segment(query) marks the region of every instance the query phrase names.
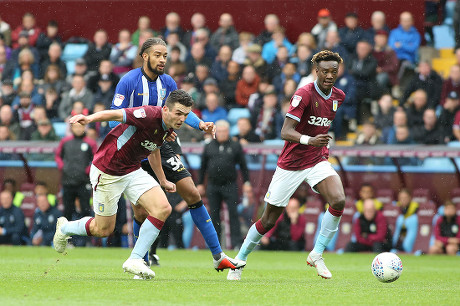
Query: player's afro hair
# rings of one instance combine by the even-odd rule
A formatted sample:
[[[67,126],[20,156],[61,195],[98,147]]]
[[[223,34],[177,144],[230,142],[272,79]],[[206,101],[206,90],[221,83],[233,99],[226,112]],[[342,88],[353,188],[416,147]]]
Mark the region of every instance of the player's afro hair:
[[[142,56],[142,55],[146,50],[155,45],[161,45],[166,46],[166,43],[160,38],[148,38],[143,44],[140,50],[139,55]]]
[[[171,92],[166,101],[166,106],[171,109],[174,105],[176,103],[178,103],[187,107],[191,107],[193,104],[193,100],[191,96],[185,91],[180,89]]]
[[[333,52],[328,50],[324,50],[315,54],[312,59],[312,63],[317,65],[322,61],[335,61],[339,63],[339,64],[343,62],[343,60],[338,53]]]

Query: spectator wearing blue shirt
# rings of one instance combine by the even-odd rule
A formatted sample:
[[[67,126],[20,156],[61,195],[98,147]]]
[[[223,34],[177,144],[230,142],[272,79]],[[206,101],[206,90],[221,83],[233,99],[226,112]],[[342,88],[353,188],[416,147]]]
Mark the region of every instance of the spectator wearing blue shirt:
[[[27,237],[27,231],[25,225],[24,219],[24,215],[21,209],[13,205],[13,193],[9,190],[3,190],[0,194],[0,244],[6,244],[21,245],[23,241],[23,236]]]
[[[232,51],[231,47],[227,45],[223,45],[219,50],[218,56],[214,61],[211,67],[210,71],[211,75],[216,81],[220,83],[228,77],[227,66],[230,61],[232,57]]]
[[[408,68],[413,68],[416,62],[417,58],[418,49],[420,46],[421,41],[421,37],[418,31],[413,25],[413,18],[411,13],[407,12],[403,12],[400,16],[400,23],[398,27],[390,32],[389,41],[389,46],[395,51],[398,58],[401,64],[401,66],[397,77],[401,80],[405,70]]]
[[[268,64],[272,64],[276,57],[277,51],[280,46],[285,46],[289,54],[291,54],[293,50],[293,45],[289,42],[285,36],[285,31],[283,27],[279,27],[275,29],[272,35],[272,40],[264,45],[262,51],[262,57]]]
[[[225,108],[220,106],[219,105],[219,98],[217,94],[213,93],[208,93],[206,96],[206,107],[202,112],[202,119],[206,122],[216,122],[219,120],[227,120],[227,112]]]
[[[34,215],[33,222],[34,220],[34,225],[31,232],[32,244],[36,246],[42,245],[43,246],[51,246],[52,241],[54,236],[57,218],[62,216],[61,212],[55,207],[52,207],[49,202],[46,194],[40,194],[36,196],[36,200],[37,208]]]

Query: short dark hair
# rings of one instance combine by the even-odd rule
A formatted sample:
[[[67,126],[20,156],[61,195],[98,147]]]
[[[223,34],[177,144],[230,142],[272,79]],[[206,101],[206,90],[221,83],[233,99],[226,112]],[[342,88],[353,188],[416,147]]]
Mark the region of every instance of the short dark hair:
[[[193,99],[186,91],[179,89],[170,93],[170,94],[167,99],[165,104],[168,108],[172,109],[173,108],[175,103],[178,103],[187,107],[189,107],[193,106]]]
[[[312,63],[317,65],[322,61],[335,61],[339,63],[339,64],[343,62],[343,60],[338,53],[333,52],[328,50],[324,50],[315,54],[312,59]]]
[[[58,28],[58,24],[57,21],[53,20],[51,20],[48,22],[48,26],[51,27]]]
[[[47,184],[43,181],[37,181],[35,185],[38,186],[42,186],[47,188]]]
[[[148,49],[153,46],[157,45],[161,45],[166,46],[166,45],[165,41],[160,38],[156,38],[148,38],[143,44],[139,53],[140,57]]]

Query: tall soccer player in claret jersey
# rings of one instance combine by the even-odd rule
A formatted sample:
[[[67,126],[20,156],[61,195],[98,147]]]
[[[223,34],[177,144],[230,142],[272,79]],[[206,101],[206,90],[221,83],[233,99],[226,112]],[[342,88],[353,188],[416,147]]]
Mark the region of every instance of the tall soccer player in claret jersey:
[[[277,167],[265,197],[266,207],[262,217],[251,226],[236,259],[246,261],[249,254],[259,242],[265,233],[273,227],[293,194],[302,182],[306,181],[314,191],[321,194],[330,205],[322,220],[320,233],[313,249],[308,256],[307,264],[316,268],[318,275],[327,279],[333,277],[323,261],[322,254],[326,247],[336,232],[342,215],[345,203],[344,190],[340,178],[328,161],[329,152],[328,145],[331,138],[327,133],[337,110],[343,102],[345,97],[344,92],[333,86],[337,78],[338,68],[343,59],[336,53],[326,50],[315,54],[311,60],[316,67],[317,80],[297,90],[291,100],[281,132],[282,139],[286,141],[278,161]],[[240,280],[242,270],[230,270],[227,277],[228,280]]]

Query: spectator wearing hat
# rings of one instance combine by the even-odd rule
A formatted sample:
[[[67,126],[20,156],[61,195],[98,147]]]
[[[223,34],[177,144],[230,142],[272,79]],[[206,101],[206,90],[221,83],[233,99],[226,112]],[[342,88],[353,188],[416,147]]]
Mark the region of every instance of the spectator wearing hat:
[[[210,42],[214,49],[219,50],[222,46],[227,45],[234,51],[239,45],[238,32],[235,30],[232,15],[225,13],[220,16],[219,21],[219,27],[211,36]]]
[[[224,46],[220,47],[218,55],[211,67],[210,72],[212,77],[219,82],[220,82],[227,78],[227,66],[231,59],[232,55],[232,51],[231,47],[227,45],[222,45]]]
[[[83,58],[79,58],[75,60],[75,64],[74,73],[72,74],[67,75],[66,80],[67,85],[68,84],[72,84],[72,80],[75,75],[79,75],[83,77],[86,82],[88,82],[90,77],[96,74],[95,72],[89,72],[87,68],[86,62]]]
[[[44,141],[57,141],[61,139],[56,135],[56,134],[53,127],[50,122],[49,119],[45,119],[37,122],[37,130],[33,132],[31,136],[31,140]]]
[[[91,92],[95,93],[98,91],[99,87],[99,81],[103,79],[107,80],[109,79],[112,83],[112,87],[114,91],[116,87],[116,86],[120,79],[120,78],[113,70],[113,65],[111,61],[109,60],[101,60],[100,64],[96,73],[90,77],[87,83],[87,87]]]
[[[248,106],[249,96],[254,93],[257,92],[259,83],[260,82],[260,78],[257,74],[253,66],[246,66],[243,70],[241,81],[240,79],[237,84],[237,88],[235,94],[235,100],[239,107],[244,107]]]
[[[370,41],[373,42],[375,34],[379,31],[382,30],[386,31],[388,33],[390,32],[390,28],[386,25],[386,17],[384,12],[380,11],[374,11],[371,16],[371,27],[367,30],[367,34]]]
[[[399,62],[395,52],[389,47],[388,42],[388,32],[382,29],[376,31],[373,39],[374,43],[374,48],[372,54],[376,58],[377,62],[377,74],[376,79],[380,86],[385,89],[395,85],[399,85],[398,74],[399,66]]]
[[[13,85],[13,81],[10,79],[6,79],[1,82],[1,95],[2,105],[12,105],[13,102],[16,96]]]
[[[443,107],[442,105],[442,110],[438,119],[442,132],[444,144],[455,139],[453,135],[453,128],[455,117],[460,108],[460,98],[459,94],[455,91],[451,91],[446,98]]]
[[[221,106],[218,106],[221,104],[219,100],[219,96],[217,94],[213,93],[208,93],[206,96],[205,102],[206,104],[206,108],[202,110],[202,119],[206,122],[216,122],[219,120],[227,120],[227,112],[225,108]]]
[[[50,20],[47,25],[46,32],[41,32],[36,43],[36,47],[38,50],[42,61],[46,59],[49,54],[49,47],[54,43],[58,44],[62,49],[63,45],[63,42],[61,37],[58,32],[58,24],[55,20]]]
[[[319,9],[317,21],[318,19],[318,23],[312,28],[311,33],[315,37],[317,44],[318,49],[322,50],[324,48],[327,32],[331,30],[336,31],[338,30],[336,24],[332,21],[331,14],[329,10],[325,8],[324,8],[320,10]]]
[[[219,84],[219,88],[222,94],[224,101],[224,105],[227,110],[229,110],[235,106],[236,102],[235,98],[235,94],[237,86],[237,83],[240,77],[240,65],[234,61],[230,61],[227,66],[227,78],[223,80]]]
[[[451,66],[448,79],[444,80],[441,93],[440,105],[444,105],[446,98],[452,91],[456,92],[459,97],[460,95],[460,65],[458,64],[454,64],[456,65]]]
[[[262,52],[262,57],[268,64],[272,64],[276,60],[276,56],[279,48],[283,46],[287,49],[289,55],[294,51],[294,47],[288,40],[285,35],[285,29],[281,27],[277,27],[273,32],[272,36],[272,40],[263,45]]]
[[[25,32],[29,38],[29,42],[30,46],[35,46],[36,43],[38,38],[41,31],[39,27],[36,26],[36,22],[35,17],[33,14],[29,13],[25,13],[23,16],[22,20],[22,24],[15,29],[11,34],[12,43],[12,47],[15,49],[18,48],[19,44],[18,42],[19,38],[21,32]]]
[[[255,38],[254,43],[255,43],[261,46],[268,42],[272,39],[272,35],[275,29],[279,27],[280,25],[278,16],[274,14],[267,14],[264,19],[264,23],[265,29]]]
[[[19,104],[16,110],[15,115],[18,119],[20,127],[20,131],[19,140],[31,140],[31,135],[35,129],[33,122],[32,116],[32,112],[34,108],[34,103],[33,105],[30,93],[24,91],[19,93],[18,98],[19,96]]]
[[[338,32],[341,39],[341,43],[345,48],[349,54],[353,53],[355,51],[358,41],[363,39],[367,39],[365,31],[359,26],[359,21],[358,16],[355,12],[350,12],[346,14],[344,22],[346,26],[339,28]]]
[[[11,44],[11,29],[10,25],[3,20],[1,16],[0,17],[0,34],[2,37],[6,46],[10,46]]]
[[[252,66],[255,70],[258,76],[262,78],[268,77],[268,65],[262,57],[261,55],[262,51],[262,47],[260,45],[256,44],[251,44],[253,45],[249,45],[246,51],[246,58],[243,63],[244,66]]]

